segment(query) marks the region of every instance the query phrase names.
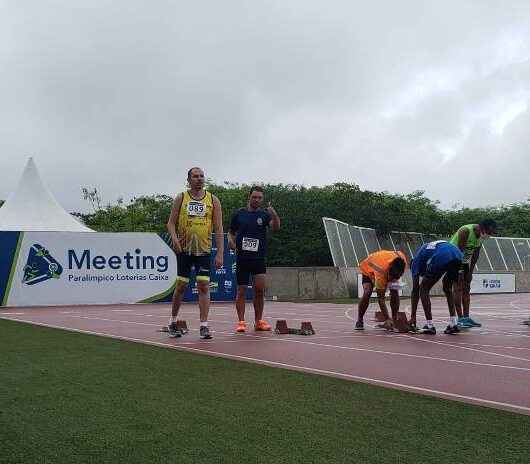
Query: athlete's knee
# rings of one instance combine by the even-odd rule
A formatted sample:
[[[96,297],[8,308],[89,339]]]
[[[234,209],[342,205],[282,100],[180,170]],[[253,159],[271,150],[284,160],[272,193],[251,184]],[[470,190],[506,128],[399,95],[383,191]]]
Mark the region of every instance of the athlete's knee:
[[[188,285],[188,281],[180,280],[178,280],[176,284],[175,291],[175,293],[181,295],[185,292]]]
[[[265,289],[262,287],[256,287],[258,288],[254,288],[254,293],[255,297],[263,297],[265,293]]]
[[[198,293],[201,294],[207,294],[209,291],[209,281],[198,281],[197,284]]]

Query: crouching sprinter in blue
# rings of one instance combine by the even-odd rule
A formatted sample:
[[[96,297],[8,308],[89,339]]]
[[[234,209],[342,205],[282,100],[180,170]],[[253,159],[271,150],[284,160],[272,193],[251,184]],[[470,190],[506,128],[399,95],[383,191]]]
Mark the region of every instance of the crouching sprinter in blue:
[[[419,300],[421,300],[427,322],[420,333],[435,335],[436,331],[432,318],[430,291],[435,284],[443,277],[443,290],[446,297],[450,316],[449,324],[443,333],[450,334],[455,334],[459,332],[457,324],[458,320],[456,313],[453,295],[453,284],[458,282],[459,273],[464,255],[458,247],[446,241],[441,240],[424,244],[418,251],[411,264],[411,269],[413,284],[411,299],[411,319],[410,323],[412,330],[417,332],[416,323],[416,315]]]

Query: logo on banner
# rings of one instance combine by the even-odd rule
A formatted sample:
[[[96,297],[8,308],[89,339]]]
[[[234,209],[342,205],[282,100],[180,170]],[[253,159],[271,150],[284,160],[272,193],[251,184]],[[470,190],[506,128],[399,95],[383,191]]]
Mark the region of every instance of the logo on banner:
[[[501,288],[501,281],[498,279],[483,279],[483,288]]]
[[[63,271],[62,267],[56,259],[50,255],[49,251],[39,244],[33,244],[30,248],[26,264],[24,268],[24,274],[22,282],[27,285],[32,285],[43,282],[50,279],[59,279]]]

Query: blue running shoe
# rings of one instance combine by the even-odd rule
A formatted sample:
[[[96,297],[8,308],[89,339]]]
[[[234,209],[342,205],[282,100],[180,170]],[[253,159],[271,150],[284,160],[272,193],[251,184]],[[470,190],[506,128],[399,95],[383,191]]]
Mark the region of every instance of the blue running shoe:
[[[473,319],[469,317],[467,318],[466,318],[468,323],[471,324],[472,327],[482,327],[482,324],[473,320]]]
[[[465,317],[463,317],[458,319],[458,327],[461,328],[471,328],[474,326],[469,322],[469,318]]]

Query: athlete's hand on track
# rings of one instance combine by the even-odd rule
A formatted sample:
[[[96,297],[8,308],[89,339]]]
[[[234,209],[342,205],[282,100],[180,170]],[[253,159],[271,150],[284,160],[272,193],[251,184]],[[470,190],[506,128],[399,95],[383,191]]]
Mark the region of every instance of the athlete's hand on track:
[[[223,264],[223,255],[219,253],[216,253],[215,260],[215,265],[216,269],[218,269],[222,268]]]
[[[230,239],[228,239],[228,245],[229,249],[234,250],[236,250],[236,244],[234,240]]]

